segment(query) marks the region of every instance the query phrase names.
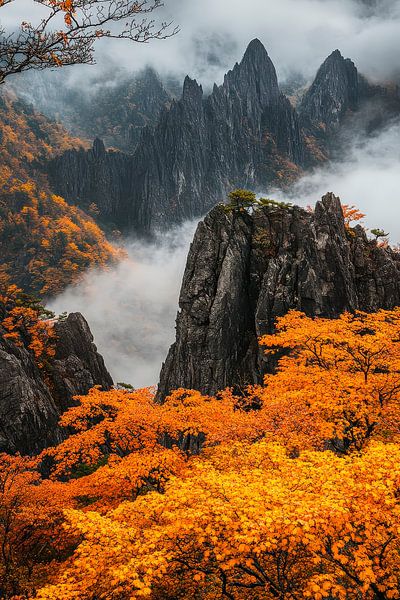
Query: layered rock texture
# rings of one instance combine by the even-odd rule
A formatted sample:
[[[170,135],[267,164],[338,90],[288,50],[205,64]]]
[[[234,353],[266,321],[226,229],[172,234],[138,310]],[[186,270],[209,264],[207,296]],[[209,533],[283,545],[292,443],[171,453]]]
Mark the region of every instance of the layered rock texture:
[[[100,150],[100,142],[96,140],[93,150],[86,152],[68,152],[51,164],[50,173],[54,189],[70,201],[86,205],[95,201],[102,216],[111,217],[118,227],[135,229],[140,232],[146,232],[204,214],[225,194],[226,189],[237,186],[258,187],[285,175],[290,179],[296,175],[304,161],[304,148],[297,116],[288,99],[280,92],[275,69],[264,47],[259,40],[253,40],[248,47],[242,61],[229,71],[220,87],[216,86],[210,96],[204,97],[202,87],[187,76],[184,82],[182,97],[163,110],[155,127],[145,129],[134,155],[130,157]]]
[[[320,126],[330,129],[338,127],[344,115],[349,111],[357,110],[365,93],[363,82],[353,62],[349,59],[344,59],[337,49],[325,61],[318,71],[314,81],[303,97],[299,110],[301,115],[302,123],[310,127]]]
[[[161,372],[158,395],[161,400],[173,389],[181,387],[198,389],[205,393],[213,393],[230,385],[238,389],[246,385],[262,381],[263,374],[270,367],[258,345],[258,337],[273,330],[275,319],[293,308],[312,316],[337,317],[342,311],[389,309],[400,304],[400,255],[391,249],[377,246],[376,242],[367,239],[364,229],[360,225],[350,230],[345,227],[340,200],[329,192],[317,205],[313,213],[298,207],[269,206],[257,209],[251,214],[235,211],[228,213],[219,206],[215,207],[198,226],[188,257],[180,295],[175,339]]]
[[[105,389],[109,389],[113,382],[93,342],[93,337],[85,320],[80,313],[72,313],[66,319],[55,323],[56,343],[56,354],[50,368],[46,373],[37,367],[31,353],[24,347],[20,347],[5,338],[0,330],[0,452],[37,453],[45,447],[60,442],[64,433],[58,426],[59,415],[66,409],[74,404],[73,395],[86,394],[93,385],[100,385]]]
[[[55,191],[70,201],[86,207],[93,202],[98,205],[101,219],[110,220],[121,229],[145,233],[203,215],[233,188],[242,187],[266,191],[271,185],[288,186],[304,169],[328,158],[338,132],[348,116],[355,114],[371,96],[383,98],[382,90],[369,86],[349,59],[344,59],[338,50],[332,53],[320,68],[315,80],[296,109],[280,90],[274,66],[261,42],[255,38],[249,45],[241,62],[225,75],[223,85],[215,86],[210,96],[204,96],[202,88],[196,81],[186,77],[181,98],[165,105],[155,126],[144,128],[133,156],[107,151],[97,139],[92,151],[69,151],[50,165],[51,180]],[[399,113],[400,105],[395,103]]]

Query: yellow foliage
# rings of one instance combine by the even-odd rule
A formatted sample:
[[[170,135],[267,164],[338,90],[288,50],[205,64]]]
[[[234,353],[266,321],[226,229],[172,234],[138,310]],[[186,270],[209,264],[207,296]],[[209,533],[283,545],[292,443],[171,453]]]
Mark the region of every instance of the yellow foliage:
[[[345,600],[388,600],[400,596],[400,415],[399,411],[400,375],[400,309],[372,314],[344,314],[338,320],[311,319],[295,311],[278,320],[276,333],[261,340],[269,353],[284,348],[288,353],[280,359],[277,373],[266,377],[264,386],[250,387],[245,398],[237,398],[228,389],[211,398],[192,390],[175,390],[163,405],[155,403],[153,390],[92,390],[62,416],[61,423],[71,434],[56,447],[45,450],[38,459],[0,457],[0,515],[15,506],[9,528],[0,530],[7,554],[0,562],[7,593],[44,600],[149,599],[153,600],[230,598],[236,600],[312,599]],[[8,488],[1,478],[11,468],[19,474]],[[46,480],[36,470],[40,463]]]

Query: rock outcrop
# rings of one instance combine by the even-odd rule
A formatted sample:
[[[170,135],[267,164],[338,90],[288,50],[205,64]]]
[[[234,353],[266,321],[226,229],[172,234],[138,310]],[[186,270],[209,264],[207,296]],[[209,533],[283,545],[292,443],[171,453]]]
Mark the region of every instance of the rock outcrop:
[[[49,176],[54,190],[72,203],[78,205],[82,208],[87,210],[92,202],[101,211],[101,219],[106,221],[110,226],[115,223],[118,227],[123,224],[119,221],[126,208],[126,200],[130,194],[130,167],[131,157],[119,151],[106,151],[103,141],[97,138],[93,142],[93,148],[87,151],[83,149],[70,150],[52,160],[49,166]]]
[[[400,304],[400,255],[389,248],[378,247],[376,242],[368,240],[362,227],[346,230],[339,199],[329,192],[316,206],[314,214],[295,206],[257,208],[252,214],[233,212],[227,214],[220,206],[215,207],[199,225],[189,252],[180,295],[176,329],[176,337],[161,372],[158,396],[161,400],[173,389],[181,387],[198,389],[205,393],[213,393],[227,386],[239,387],[260,381],[268,366],[257,342],[258,337],[273,330],[275,319],[291,309],[300,310],[311,316],[337,317],[342,311],[389,309]]]
[[[155,128],[145,128],[133,157],[100,150],[100,142],[96,140],[94,149],[86,152],[68,152],[50,164],[51,181],[55,191],[71,202],[76,202],[84,207],[94,202],[99,206],[101,217],[112,218],[119,227],[134,229],[139,232],[146,232],[204,214],[232,187],[266,187],[285,175],[289,180],[298,175],[305,160],[305,149],[296,111],[279,89],[275,68],[260,40],[253,40],[249,45],[241,62],[228,72],[221,87],[216,85],[209,97],[204,97],[202,87],[187,76],[184,82],[182,97],[163,110]]]
[[[55,323],[56,343],[55,348],[56,354],[46,375],[38,368],[30,351],[11,342],[0,332],[0,452],[17,452],[35,454],[47,446],[55,444],[62,440],[64,433],[58,426],[59,415],[66,409],[74,404],[73,395],[84,394],[95,385],[100,385],[105,389],[110,389],[113,382],[93,342],[93,338],[87,323],[80,313],[72,313],[64,320]]]
[[[186,77],[181,98],[164,104],[158,120],[143,130],[133,156],[106,150],[97,139],[93,150],[68,152],[50,164],[51,182],[56,192],[85,208],[94,201],[100,210],[100,222],[115,224],[118,228],[143,234],[203,215],[225,196],[226,192],[236,187],[242,187],[265,191],[275,184],[288,186],[303,170],[329,158],[335,143],[343,148],[336,138],[342,127],[347,131],[350,116],[356,114],[372,97],[378,100],[373,112],[366,110],[357,126],[366,129],[379,122],[379,108],[385,96],[382,88],[370,86],[359,73],[351,60],[343,58],[338,50],[334,51],[321,66],[314,81],[296,110],[280,90],[274,66],[261,42],[255,38],[249,45],[240,63],[226,74],[222,86],[215,85],[210,96],[204,96],[202,88],[195,80]],[[384,115],[400,113],[400,101],[389,94],[385,101]]]

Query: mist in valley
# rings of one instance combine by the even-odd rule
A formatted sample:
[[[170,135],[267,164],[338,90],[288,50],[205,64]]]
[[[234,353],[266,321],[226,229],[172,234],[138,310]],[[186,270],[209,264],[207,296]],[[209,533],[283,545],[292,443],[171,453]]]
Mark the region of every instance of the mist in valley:
[[[174,325],[178,303],[179,291],[188,250],[197,224],[190,221],[165,233],[158,234],[152,242],[145,242],[133,239],[125,243],[127,258],[108,270],[95,270],[85,274],[81,283],[69,288],[48,305],[56,314],[67,312],[81,312],[88,321],[96,343],[115,382],[129,383],[137,388],[157,384],[161,365],[174,338]]]
[[[69,90],[72,105],[75,97],[88,93],[95,106],[98,91],[112,87],[150,64],[165,82],[169,81],[179,96],[179,84],[187,73],[199,80],[207,93],[214,82],[222,83],[224,73],[240,60],[249,41],[256,36],[263,42],[276,67],[281,81],[295,80],[311,81],[323,60],[336,48],[353,59],[360,71],[374,81],[398,80],[400,71],[398,59],[400,51],[400,3],[395,0],[373,1],[343,0],[281,0],[278,4],[261,0],[251,0],[247,3],[209,0],[202,2],[170,0],[157,15],[180,26],[180,34],[167,40],[135,45],[108,40],[98,44],[97,65],[79,67],[29,76],[21,86],[27,100],[35,103],[44,111],[47,105],[62,120],[63,95]],[[187,223],[167,233],[159,234],[151,244],[131,239],[126,245],[128,258],[107,271],[93,271],[86,274],[78,285],[70,288],[49,304],[56,313],[79,311],[87,318],[97,345],[115,381],[124,381],[138,387],[156,384],[161,365],[174,338],[174,323],[178,306],[178,296],[187,253],[196,223]],[[398,122],[375,135],[365,136],[350,132],[351,142],[347,140],[340,158],[305,175],[289,190],[256,190],[263,194],[302,205],[313,205],[326,191],[333,191],[345,204],[353,204],[366,213],[365,223],[368,228],[380,227],[389,233],[392,244],[400,241],[400,225],[397,218],[400,183],[400,126]],[[14,5],[5,23],[10,27],[20,18]]]

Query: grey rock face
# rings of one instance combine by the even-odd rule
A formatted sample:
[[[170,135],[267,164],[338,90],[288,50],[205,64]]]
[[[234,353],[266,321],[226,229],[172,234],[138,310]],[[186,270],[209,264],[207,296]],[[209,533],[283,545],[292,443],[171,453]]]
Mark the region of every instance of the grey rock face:
[[[45,446],[54,444],[61,440],[61,436],[57,426],[59,413],[50,392],[32,358],[31,354],[25,348],[20,348],[9,342],[1,334],[0,347],[0,452],[6,452],[37,453]]]
[[[307,126],[315,126],[322,125],[327,129],[337,128],[345,113],[350,110],[354,111],[359,108],[362,85],[359,89],[359,75],[354,63],[349,59],[344,59],[339,50],[335,50],[323,63],[317,73],[315,80],[303,98],[300,108],[300,113],[303,124]]]
[[[91,201],[97,204],[103,217],[110,218],[121,227],[135,229],[140,232],[146,232],[204,214],[233,187],[265,187],[276,179],[278,172],[300,168],[304,161],[304,146],[297,115],[287,99],[279,90],[275,69],[264,47],[259,40],[252,40],[242,60],[227,74],[221,86],[216,86],[209,97],[204,98],[202,88],[193,80],[186,76],[181,99],[163,110],[155,128],[145,128],[133,157],[113,152],[103,152],[98,141],[94,150],[68,152],[50,165],[51,179],[54,189],[69,201],[86,207]]]
[[[55,444],[63,439],[64,433],[58,426],[59,417],[63,411],[74,404],[73,395],[86,394],[93,385],[100,385],[105,389],[109,389],[113,383],[102,358],[97,352],[92,335],[85,319],[78,313],[71,313],[66,320],[55,323],[56,339],[56,355],[47,376],[37,367],[32,355],[26,348],[17,346],[2,336],[4,332],[0,331],[0,451],[33,454],[41,451],[44,447]]]
[[[161,371],[158,398],[163,399],[171,390],[181,387],[198,389],[205,393],[213,393],[227,386],[238,388],[248,384],[262,381],[262,376],[269,366],[257,344],[258,337],[273,330],[275,319],[291,309],[300,310],[311,316],[337,317],[342,311],[389,309],[400,304],[400,256],[389,248],[381,248],[367,238],[361,226],[349,232],[345,228],[339,199],[329,192],[317,205],[314,214],[298,207],[269,207],[256,209],[253,214],[227,213],[216,206],[199,225],[189,252],[179,300],[180,309],[176,324],[176,337]]]
[[[91,203],[95,203],[100,211],[102,217],[110,223],[119,224],[119,218],[126,198],[129,194],[129,171],[130,157],[121,152],[115,151],[106,151],[103,143],[99,138],[95,138],[92,149],[87,151],[83,149],[66,151],[63,155],[55,158],[49,166],[49,177],[55,191],[64,197],[72,203],[77,204],[83,209],[87,209]]]
[[[274,183],[289,185],[303,170],[329,158],[335,145],[343,151],[343,141],[338,140],[339,133],[347,132],[350,116],[361,115],[354,128],[368,132],[389,122],[391,117],[400,113],[398,90],[387,94],[382,87],[369,85],[358,72],[351,60],[343,58],[338,50],[334,51],[321,66],[313,83],[296,111],[279,88],[275,68],[262,43],[255,38],[249,45],[241,62],[226,74],[222,85],[216,86],[207,98],[196,81],[186,77],[181,99],[164,106],[155,125],[144,128],[133,156],[113,151],[106,152],[97,139],[92,150],[67,152],[50,165],[51,182],[57,193],[85,208],[93,201],[99,206],[101,223],[114,223],[118,228],[144,234],[203,215],[233,189],[238,187],[267,191]]]
[[[79,313],[70,313],[65,320],[59,321],[55,324],[55,330],[57,342],[52,374],[53,386],[53,394],[56,399],[58,408],[63,411],[71,405],[73,396],[86,394],[94,385],[100,385],[104,390],[108,390],[113,385],[113,381],[105,366],[103,358],[97,351],[91,331],[84,317]]]

